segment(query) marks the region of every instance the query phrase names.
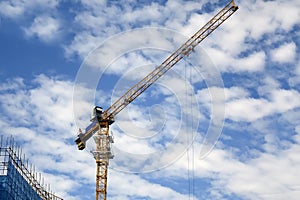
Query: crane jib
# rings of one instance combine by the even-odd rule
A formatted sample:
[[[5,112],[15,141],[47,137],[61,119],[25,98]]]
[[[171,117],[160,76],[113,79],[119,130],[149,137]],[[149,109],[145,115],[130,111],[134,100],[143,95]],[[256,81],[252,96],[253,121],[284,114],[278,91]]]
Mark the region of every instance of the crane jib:
[[[239,8],[235,5],[233,1],[231,1],[216,15],[206,24],[188,40],[178,49],[172,54],[160,65],[156,68],[144,78],[132,87],[122,96],[111,105],[108,109],[104,111],[103,119],[110,118],[112,119],[131,102],[135,99],[164,74],[178,62],[184,57],[188,56],[194,48],[219,26]]]

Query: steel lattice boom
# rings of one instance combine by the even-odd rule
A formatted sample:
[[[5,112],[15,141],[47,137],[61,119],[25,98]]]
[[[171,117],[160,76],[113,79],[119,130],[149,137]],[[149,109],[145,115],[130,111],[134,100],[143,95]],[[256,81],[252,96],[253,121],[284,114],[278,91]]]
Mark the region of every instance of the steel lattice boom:
[[[114,121],[114,117],[156,81],[183,58],[189,55],[193,49],[211,33],[216,29],[238,9],[238,6],[232,0],[198,31],[173,53],[161,64],[145,77],[128,90],[126,93],[113,103],[113,104],[103,112],[101,107],[94,107],[94,116],[91,120],[92,122],[83,134],[80,130],[78,137],[75,142],[76,142],[80,150],[84,150],[86,141],[94,135],[96,146],[96,151],[93,152],[97,164],[96,185],[96,200],[106,200],[107,174],[107,170],[109,159],[113,157],[110,150],[110,145],[113,141],[111,136],[109,134],[109,127]]]

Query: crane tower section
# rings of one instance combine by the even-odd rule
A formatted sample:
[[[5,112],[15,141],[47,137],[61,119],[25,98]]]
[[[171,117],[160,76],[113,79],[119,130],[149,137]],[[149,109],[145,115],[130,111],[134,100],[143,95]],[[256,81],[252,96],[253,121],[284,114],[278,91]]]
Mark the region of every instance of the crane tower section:
[[[114,121],[114,117],[163,75],[183,58],[187,56],[192,52],[194,48],[231,16],[239,7],[232,0],[222,9],[200,29],[182,45],[175,51],[163,62],[145,77],[133,86],[123,95],[113,103],[113,104],[103,112],[101,107],[96,106],[93,111],[92,122],[86,129],[84,133],[80,130],[78,137],[75,141],[79,150],[83,150],[87,141],[94,135],[95,145],[96,143],[96,149],[93,153],[97,165],[96,176],[96,200],[106,200],[107,178],[107,174],[109,159],[113,158],[111,151],[110,144],[113,143],[113,139],[111,135],[109,135],[109,127]]]

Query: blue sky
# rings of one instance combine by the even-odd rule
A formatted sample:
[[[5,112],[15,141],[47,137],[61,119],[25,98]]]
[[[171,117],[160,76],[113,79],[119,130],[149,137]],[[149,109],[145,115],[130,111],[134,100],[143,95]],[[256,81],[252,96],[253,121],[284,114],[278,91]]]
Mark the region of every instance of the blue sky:
[[[115,157],[110,163],[108,182],[108,199],[198,199],[263,200],[286,199],[297,200],[300,195],[300,66],[299,62],[300,30],[300,4],[298,0],[256,1],[241,1],[235,1],[240,9],[214,32],[186,59],[177,65],[116,117],[116,121],[111,127],[115,140],[113,147]],[[0,118],[1,134],[6,136],[13,135],[29,159],[43,175],[57,195],[69,200],[93,199],[95,187],[95,162],[89,151],[78,151],[74,141],[79,127],[84,128],[88,125],[91,111],[95,103],[106,108],[132,85],[143,77],[202,26],[228,2],[219,0],[179,1],[110,1],[84,0],[69,1],[49,0],[0,0],[0,83]],[[92,149],[92,140],[87,149]]]

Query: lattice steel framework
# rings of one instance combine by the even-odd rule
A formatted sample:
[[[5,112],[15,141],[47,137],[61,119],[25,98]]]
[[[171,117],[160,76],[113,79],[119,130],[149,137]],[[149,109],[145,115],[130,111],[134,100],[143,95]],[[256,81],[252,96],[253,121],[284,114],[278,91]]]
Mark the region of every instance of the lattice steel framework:
[[[11,200],[64,200],[56,195],[50,190],[50,185],[44,183],[44,179],[41,174],[35,171],[35,167],[26,160],[25,156],[22,152],[21,148],[17,146],[12,137],[5,140],[5,142],[1,136],[0,141],[0,199]]]

